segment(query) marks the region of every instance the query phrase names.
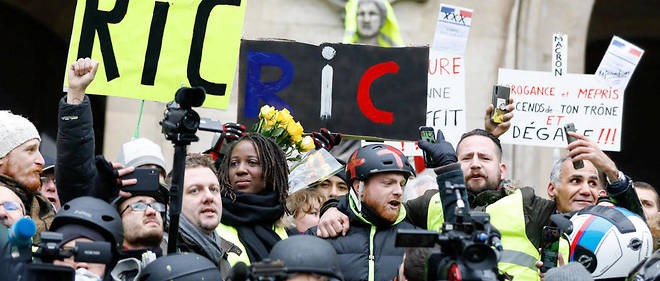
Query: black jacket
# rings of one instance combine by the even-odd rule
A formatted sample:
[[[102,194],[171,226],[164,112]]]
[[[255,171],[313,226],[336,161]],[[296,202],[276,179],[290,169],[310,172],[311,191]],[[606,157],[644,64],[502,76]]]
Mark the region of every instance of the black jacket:
[[[399,217],[394,224],[390,224],[381,219],[365,214],[368,208],[363,204],[363,213],[359,214],[350,205],[349,196],[343,196],[336,207],[349,217],[351,227],[345,236],[327,239],[333,246],[338,254],[341,268],[345,281],[369,280],[370,246],[373,245],[374,278],[375,281],[386,280],[392,280],[395,276],[400,265],[405,248],[395,248],[395,241],[397,229],[411,229],[415,227],[405,220],[405,209],[401,208]],[[308,229],[306,234],[315,235],[317,227]],[[372,230],[374,232],[373,239],[370,238]],[[373,219],[365,219],[370,217]]]

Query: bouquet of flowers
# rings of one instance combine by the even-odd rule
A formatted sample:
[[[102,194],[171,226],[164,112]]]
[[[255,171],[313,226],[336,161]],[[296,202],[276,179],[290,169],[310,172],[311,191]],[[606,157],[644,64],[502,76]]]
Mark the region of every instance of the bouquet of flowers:
[[[288,161],[297,161],[301,159],[303,153],[315,148],[313,139],[309,136],[303,136],[303,128],[300,122],[295,121],[287,109],[277,110],[273,107],[265,104],[260,110],[259,117],[259,121],[253,127],[251,131],[273,139],[280,147],[284,152]]]

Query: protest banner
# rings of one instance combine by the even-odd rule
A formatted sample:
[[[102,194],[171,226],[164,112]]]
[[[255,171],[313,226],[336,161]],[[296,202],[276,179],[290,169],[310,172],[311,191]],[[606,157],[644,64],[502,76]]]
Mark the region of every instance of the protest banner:
[[[499,138],[503,143],[563,148],[567,146],[567,141],[563,126],[568,123],[574,123],[578,133],[582,134],[597,143],[602,150],[613,151],[620,151],[624,91],[608,85],[598,79],[594,75],[580,74],[565,74],[558,78],[551,72],[543,72],[506,69],[499,69],[498,84],[511,88],[510,97],[514,99],[515,111],[515,116],[512,120],[511,128]]]
[[[287,108],[308,132],[324,127],[332,131],[348,135],[400,140],[414,140],[418,138],[417,127],[425,122],[428,47],[389,48],[363,45],[325,43],[320,46],[290,41],[261,40],[243,40],[241,46],[239,76],[238,122],[248,125],[255,123],[261,106],[267,104],[279,109]]]
[[[95,80],[87,89],[87,93],[167,102],[173,100],[175,91],[182,86],[203,86],[208,94],[203,106],[223,109],[227,107],[235,73],[246,3],[240,0],[140,1],[118,0],[114,1],[94,0],[81,0],[77,2],[67,62],[67,67],[79,58],[90,57],[99,61],[100,65]],[[67,76],[64,80],[64,89],[67,90]]]

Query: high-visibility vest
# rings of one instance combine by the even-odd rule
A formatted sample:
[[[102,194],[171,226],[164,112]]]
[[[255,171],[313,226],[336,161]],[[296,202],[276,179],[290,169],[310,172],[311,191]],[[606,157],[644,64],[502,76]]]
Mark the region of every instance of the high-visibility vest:
[[[540,258],[540,253],[527,237],[526,234],[525,220],[523,206],[523,199],[521,190],[517,190],[512,194],[505,197],[487,207],[486,212],[490,214],[491,224],[497,228],[500,232],[502,237],[501,242],[504,249],[501,253],[500,260],[498,264],[498,268],[501,272],[505,272],[514,277],[514,280],[540,280],[537,267],[534,265]],[[560,239],[560,252],[565,261],[568,261],[569,245],[565,239]]]
[[[444,222],[444,216],[442,202],[438,192],[432,196],[428,206],[427,217],[427,230],[431,230],[440,232],[441,229]]]
[[[240,256],[233,252],[229,252],[227,257],[228,261],[232,267],[238,262],[242,262],[246,264],[246,265],[250,265],[250,261],[245,247],[241,242],[238,235],[237,229],[232,226],[226,225],[220,223],[215,230],[218,235],[224,239],[234,244],[241,250]],[[273,229],[276,233],[282,240],[288,238],[288,235],[285,228],[273,226]]]

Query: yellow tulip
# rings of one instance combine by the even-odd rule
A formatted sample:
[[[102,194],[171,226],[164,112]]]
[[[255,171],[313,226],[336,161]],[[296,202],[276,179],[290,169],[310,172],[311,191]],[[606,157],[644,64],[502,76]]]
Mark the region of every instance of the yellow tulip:
[[[281,124],[287,124],[291,122],[289,121],[293,121],[293,118],[290,113],[286,108],[284,108],[277,114],[276,121],[280,123]]]
[[[277,112],[274,107],[267,105],[265,105],[261,107],[259,115],[260,118],[266,119],[268,120],[273,118],[273,117]]]
[[[302,139],[302,135],[291,135],[291,140],[292,140],[294,144],[295,143],[297,144],[301,142],[303,138]]]
[[[313,139],[309,136],[305,136],[302,140],[300,147],[302,152],[305,152],[315,148]]]

